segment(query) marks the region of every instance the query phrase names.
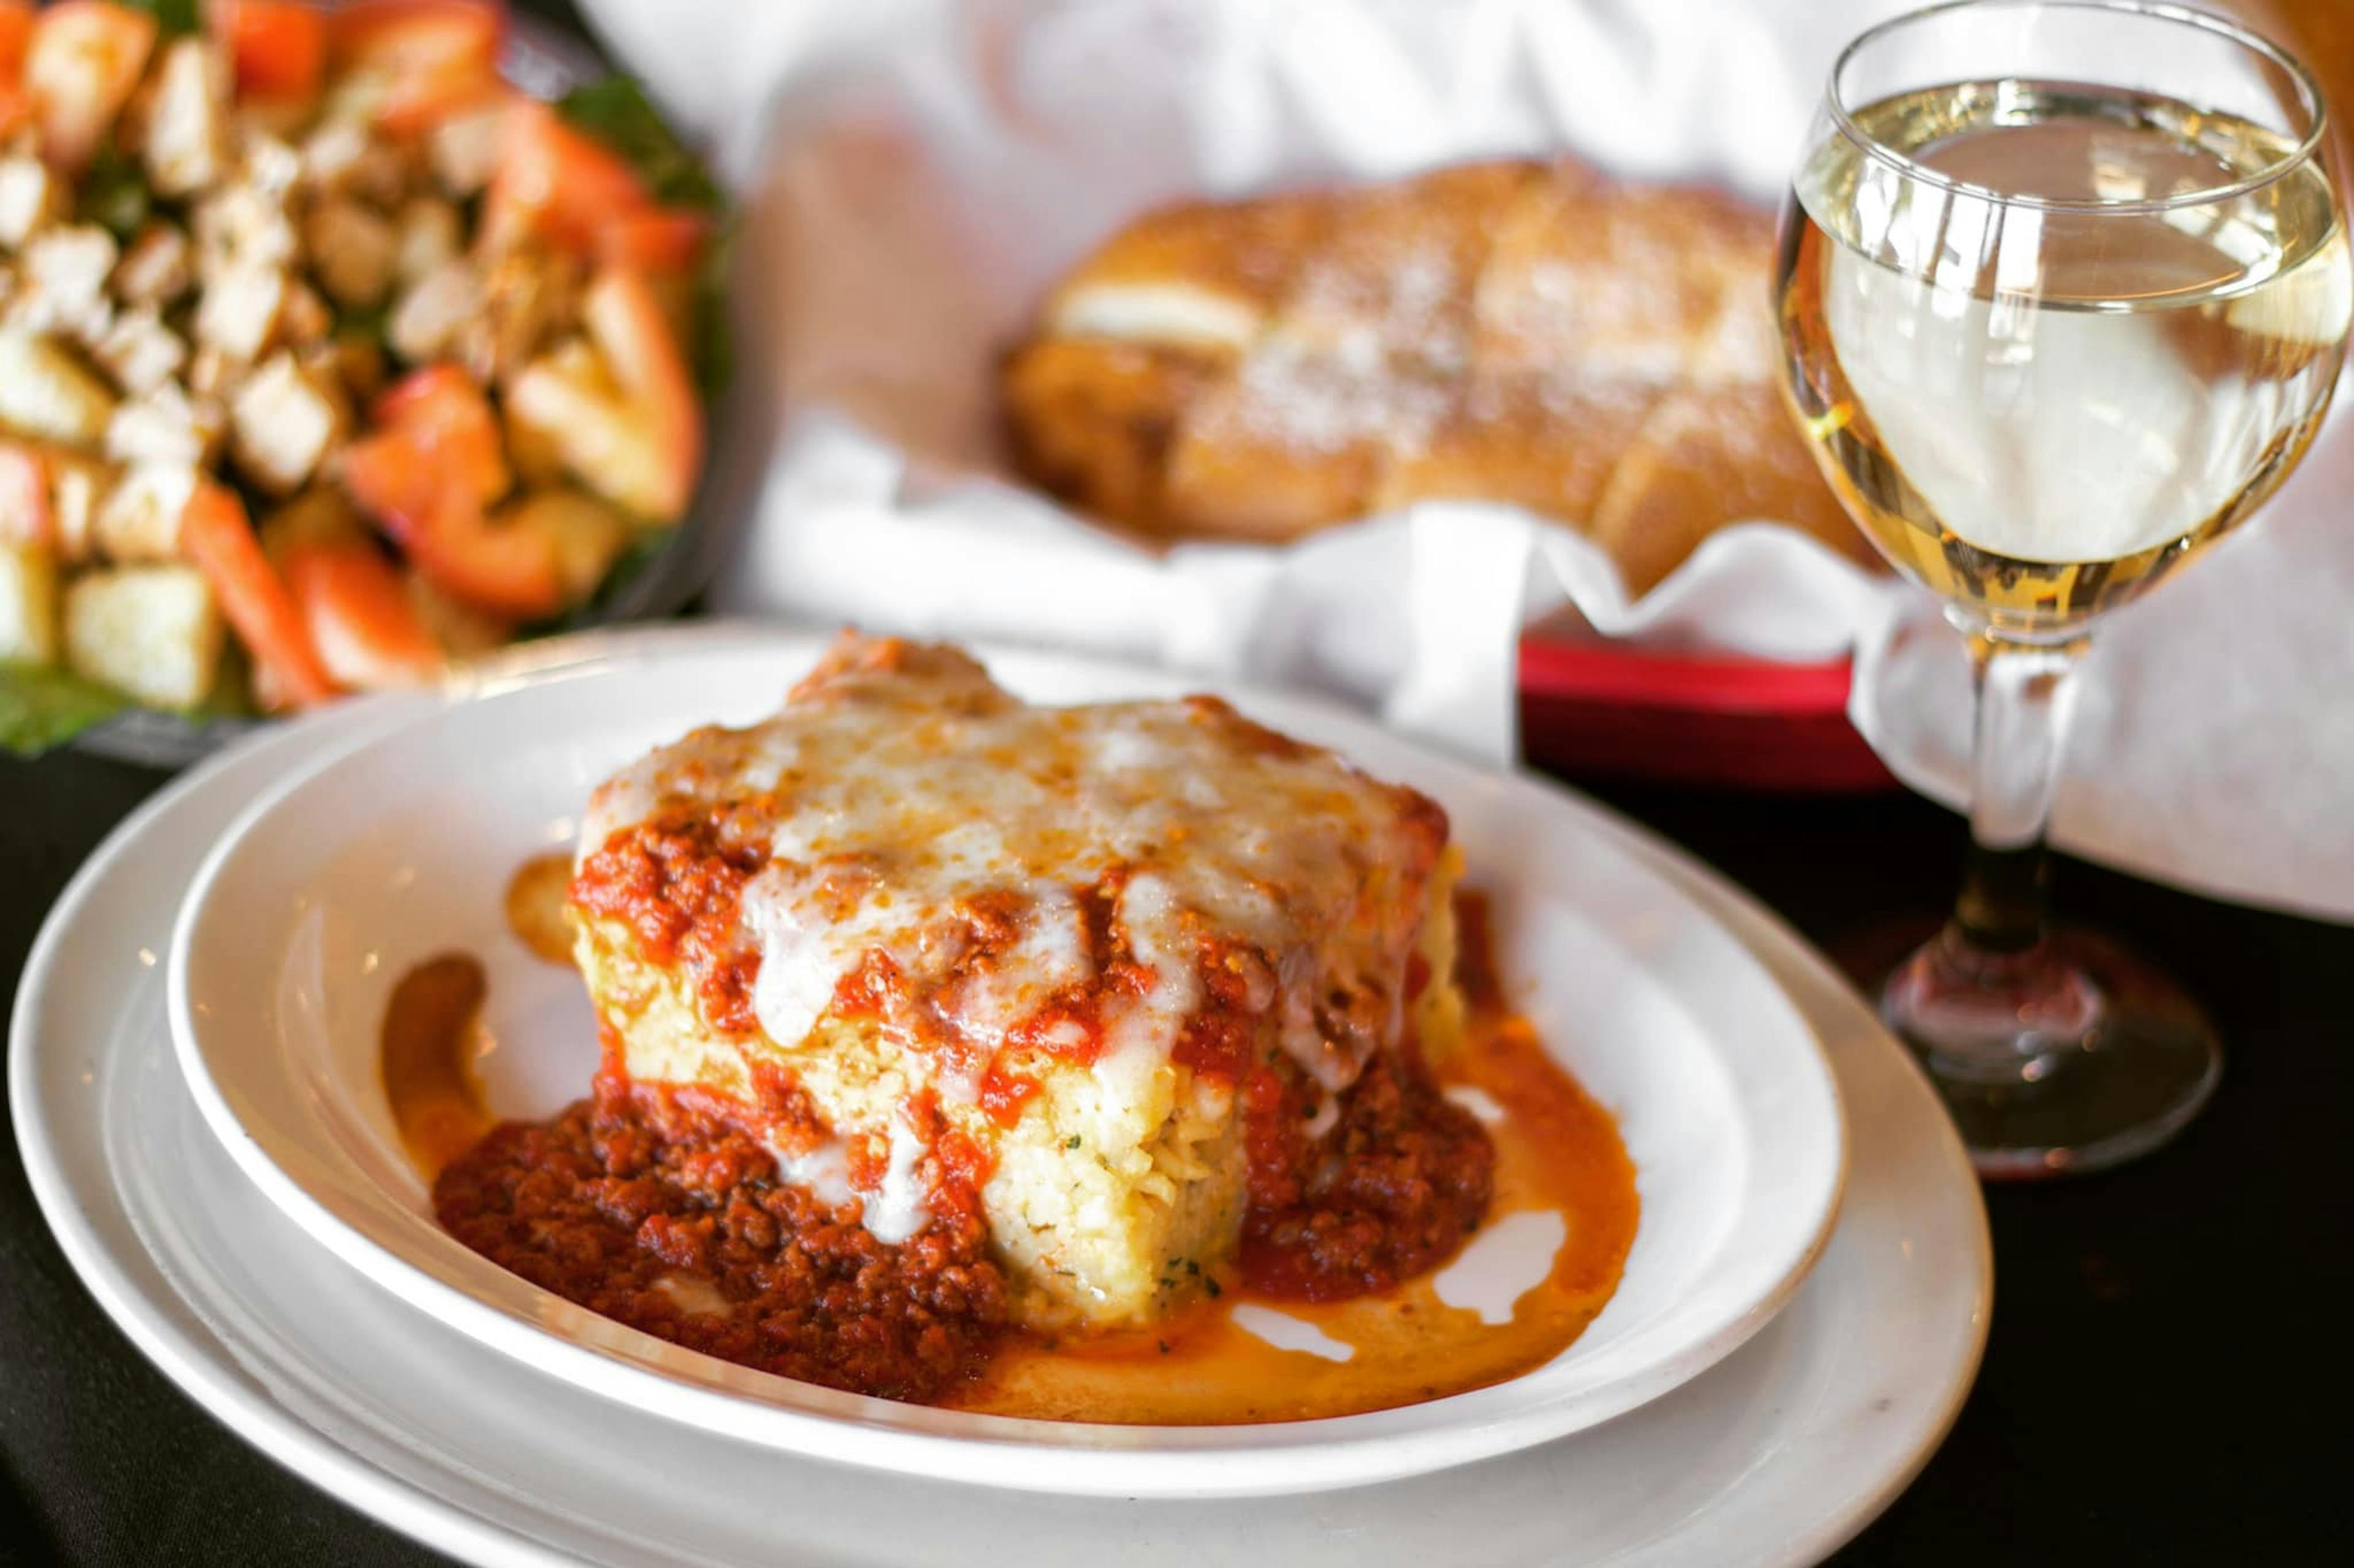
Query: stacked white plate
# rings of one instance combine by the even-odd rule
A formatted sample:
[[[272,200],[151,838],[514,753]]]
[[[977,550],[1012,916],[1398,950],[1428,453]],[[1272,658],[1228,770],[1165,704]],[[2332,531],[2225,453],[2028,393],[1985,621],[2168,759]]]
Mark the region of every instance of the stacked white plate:
[[[680,1351],[530,1288],[443,1236],[392,1131],[374,1065],[384,991],[418,958],[458,948],[491,970],[492,1109],[541,1116],[584,1090],[596,1048],[578,985],[505,934],[498,893],[521,860],[562,842],[593,783],[630,757],[696,724],[758,717],[815,656],[808,638],[712,629],[617,634],[506,665],[451,697],[375,698],[272,733],[181,779],[122,826],[61,898],[27,969],[11,1037],[12,1104],[29,1173],[67,1252],[110,1314],[192,1396],[286,1465],[395,1527],[476,1562],[921,1563],[968,1562],[977,1542],[1019,1542],[1025,1563],[1228,1563],[1811,1562],[1862,1527],[1924,1464],[1956,1412],[1984,1344],[1990,1279],[1983,1211],[1967,1163],[1927,1087],[1864,1007],[1791,935],[1709,873],[1563,790],[1434,758],[1351,715],[1263,693],[1229,692],[1244,710],[1439,798],[1498,916],[1500,968],[1554,1054],[1612,1109],[1638,1166],[1643,1220],[1620,1291],[1585,1335],[1548,1366],[1498,1387],[1371,1415],[1246,1428],[1146,1428],[1032,1423],[896,1404],[796,1384]],[[1169,694],[1171,678],[1036,654],[988,658],[1015,692],[1045,702]]]

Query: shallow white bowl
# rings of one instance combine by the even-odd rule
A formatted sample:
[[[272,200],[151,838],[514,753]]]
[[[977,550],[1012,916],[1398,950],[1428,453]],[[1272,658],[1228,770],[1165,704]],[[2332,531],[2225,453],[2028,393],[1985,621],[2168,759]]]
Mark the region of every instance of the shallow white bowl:
[[[1813,1036],[1770,978],[1715,921],[1618,842],[1592,809],[1552,786],[1447,761],[1347,714],[1258,692],[1229,692],[1248,714],[1426,790],[1448,808],[1475,885],[1490,895],[1506,986],[1557,1057],[1614,1113],[1638,1172],[1642,1220],[1619,1292],[1584,1336],[1551,1363],[1508,1383],[1415,1406],[1329,1420],[1255,1426],[1168,1428],[1041,1423],[911,1406],[800,1384],[686,1351],[541,1292],[459,1245],[432,1223],[428,1190],[401,1150],[377,1077],[377,1029],[392,984],[419,959],[453,949],[480,957],[491,974],[484,1085],[494,1113],[541,1116],[584,1093],[597,1056],[593,1022],[576,977],[534,959],[504,928],[501,894],[526,856],[566,842],[592,786],[628,759],[701,722],[748,722],[771,710],[819,647],[805,637],[726,632],[631,644],[632,653],[500,682],[326,758],[260,800],[228,834],[193,883],[171,944],[168,981],[175,1047],[204,1118],[249,1177],[307,1232],[387,1288],[488,1345],[629,1404],[745,1440],[843,1461],[999,1486],[1124,1496],[1244,1495],[1361,1484],[1471,1461],[1583,1429],[1655,1397],[1719,1360],[1768,1321],[1812,1266],[1836,1213],[1845,1152],[1836,1089]],[[1019,694],[1045,702],[1161,694],[1203,684],[1058,656],[994,652],[987,662]]]

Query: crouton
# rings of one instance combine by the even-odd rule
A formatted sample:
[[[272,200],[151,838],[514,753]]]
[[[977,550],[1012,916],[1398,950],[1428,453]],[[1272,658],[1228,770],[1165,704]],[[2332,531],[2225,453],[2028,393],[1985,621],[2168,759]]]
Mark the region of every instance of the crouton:
[[[222,276],[239,271],[279,270],[292,264],[299,251],[298,237],[282,200],[247,182],[237,182],[205,197],[195,207],[192,221],[196,275],[208,284]]]
[[[636,533],[631,520],[604,501],[571,486],[534,491],[503,510],[507,521],[546,530],[557,546],[557,568],[567,604],[577,604],[588,599],[604,580]]]
[[[536,249],[519,249],[500,256],[482,274],[482,308],[459,334],[459,355],[475,376],[485,382],[503,381],[519,371],[546,346],[556,333],[579,316],[580,280],[578,269],[569,259]]]
[[[299,149],[300,183],[315,191],[331,193],[341,189],[368,149],[370,140],[366,126],[356,119],[331,118],[313,132]]]
[[[62,335],[88,345],[101,337],[111,323],[112,306],[105,287],[117,258],[118,247],[113,236],[93,224],[48,228],[27,242],[19,255],[19,289],[8,304],[9,323],[27,332]]]
[[[188,347],[179,335],[164,326],[154,306],[124,311],[92,347],[92,356],[127,397],[139,397],[153,392],[177,373],[187,358]]]
[[[202,476],[196,463],[172,461],[147,461],[132,465],[106,495],[92,521],[92,537],[98,551],[112,562],[130,563],[177,560],[182,515]]]
[[[64,591],[63,629],[67,662],[74,671],[152,705],[185,708],[203,701],[214,690],[225,640],[224,622],[211,589],[195,567],[172,563],[83,572]]]
[[[507,426],[561,455],[565,470],[593,492],[639,517],[666,516],[675,454],[665,450],[655,431],[615,387],[595,350],[584,340],[573,338],[526,368],[508,390]]]
[[[298,365],[293,355],[283,349],[265,362],[239,385],[230,403],[231,450],[241,471],[265,492],[281,495],[292,493],[311,479],[345,429],[347,416],[338,390],[323,378]]]
[[[70,566],[90,559],[95,552],[95,516],[117,481],[114,468],[95,459],[52,445],[44,448],[54,546],[61,564]]]
[[[404,286],[415,283],[437,269],[458,257],[461,248],[461,221],[455,205],[437,197],[419,196],[408,203],[397,217],[394,273],[398,281]]]
[[[146,224],[127,247],[115,267],[111,285],[117,297],[129,304],[160,309],[171,304],[186,292],[193,281],[192,253],[186,234],[175,224],[159,220]]]
[[[411,364],[420,364],[441,356],[454,345],[461,334],[481,313],[484,303],[481,276],[462,257],[436,269],[409,288],[397,302],[387,324],[387,338],[394,352]]]
[[[18,154],[0,160],[0,243],[18,249],[38,230],[63,218],[71,205],[65,181],[35,156]]]
[[[429,154],[434,175],[447,195],[461,200],[485,189],[504,155],[508,106],[495,101],[482,108],[451,116],[437,125],[430,133]]]
[[[27,543],[0,543],[0,661],[20,661],[41,664],[54,663],[58,658],[59,633],[58,562],[44,546]]]
[[[188,36],[167,46],[156,69],[146,125],[143,159],[152,189],[161,196],[180,198],[208,187],[222,178],[226,167],[227,112],[229,92],[227,59],[203,38]]]
[[[394,278],[397,238],[393,226],[372,209],[355,200],[332,196],[313,208],[304,224],[311,270],[329,297],[347,307],[366,307],[381,300]]]
[[[194,325],[197,342],[219,350],[233,362],[251,362],[260,357],[275,340],[289,291],[286,272],[275,267],[240,267],[212,277],[200,295]]]
[[[239,174],[243,182],[260,196],[282,207],[303,175],[304,164],[300,153],[278,137],[257,128],[245,134]]]
[[[107,457],[121,463],[158,461],[201,465],[216,453],[226,427],[225,410],[215,398],[186,394],[175,383],[165,382],[141,398],[118,406],[105,430],[105,450]]]
[[[92,447],[103,439],[116,408],[116,397],[99,376],[84,366],[69,350],[50,339],[10,326],[0,326],[0,424],[20,434]]]

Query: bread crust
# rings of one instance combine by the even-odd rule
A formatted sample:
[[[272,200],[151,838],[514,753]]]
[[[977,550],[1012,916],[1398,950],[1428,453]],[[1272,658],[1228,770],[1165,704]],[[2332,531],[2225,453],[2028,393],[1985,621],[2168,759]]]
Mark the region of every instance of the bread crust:
[[[1513,503],[1586,532],[1615,556],[1632,593],[1653,587],[1722,525],[1761,517],[1791,524],[1861,564],[1875,563],[1780,406],[1778,342],[1767,299],[1773,240],[1772,215],[1714,188],[1620,183],[1573,161],[1464,164],[1373,187],[1164,208],[1119,231],[1049,295],[1036,333],[1006,358],[1002,387],[1011,447],[1021,472],[1045,490],[1130,530],[1160,538],[1215,537],[1283,543],[1341,522],[1430,499]]]

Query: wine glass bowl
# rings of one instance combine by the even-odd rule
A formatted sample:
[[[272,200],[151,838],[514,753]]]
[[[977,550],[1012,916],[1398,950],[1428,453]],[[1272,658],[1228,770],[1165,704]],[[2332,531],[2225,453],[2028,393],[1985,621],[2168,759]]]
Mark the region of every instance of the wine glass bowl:
[[[1889,979],[1882,1012],[1925,1060],[1986,1173],[2038,1174],[2112,1163],[2155,1145],[2188,1120],[2213,1087],[2220,1061],[2211,1028],[2178,990],[2118,946],[2047,925],[2041,843],[2065,731],[2072,673],[2097,619],[2139,598],[2242,525],[2295,468],[2325,417],[2354,316],[2354,274],[2327,154],[2324,103],[2306,71],[2274,45],[2220,17],[2140,0],[1964,0],[1902,16],[1861,34],[1840,56],[1791,185],[1775,281],[1791,403],[1826,475],[1863,532],[1901,574],[1937,594],[1970,647],[1978,694],[1970,863],[1952,921]]]

